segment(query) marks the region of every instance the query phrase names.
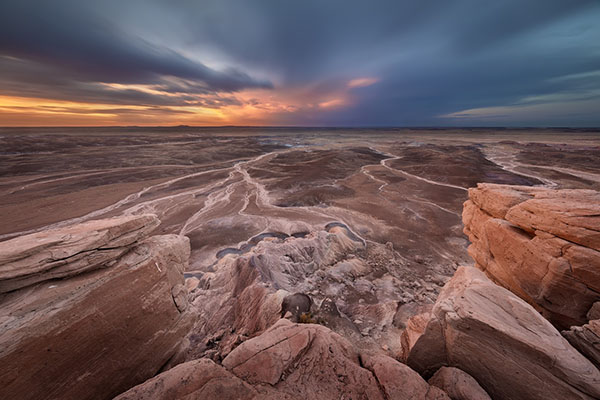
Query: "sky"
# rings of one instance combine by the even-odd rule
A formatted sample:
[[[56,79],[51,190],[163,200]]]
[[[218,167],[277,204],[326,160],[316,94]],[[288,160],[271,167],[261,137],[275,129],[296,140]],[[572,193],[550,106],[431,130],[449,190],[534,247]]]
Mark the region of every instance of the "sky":
[[[203,125],[340,126],[600,126],[600,0],[367,0],[363,1],[345,0],[102,0],[3,0],[0,4],[0,126]]]

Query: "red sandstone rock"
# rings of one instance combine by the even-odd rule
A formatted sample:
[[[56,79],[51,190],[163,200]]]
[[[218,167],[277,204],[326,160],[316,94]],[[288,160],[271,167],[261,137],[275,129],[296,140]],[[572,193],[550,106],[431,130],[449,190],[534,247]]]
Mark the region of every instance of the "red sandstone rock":
[[[364,366],[373,372],[387,399],[413,399],[436,400],[449,400],[447,393],[435,386],[431,386],[416,372],[406,365],[386,356],[377,356],[371,357],[365,356],[361,356],[361,360]]]
[[[479,208],[488,214],[496,218],[504,219],[507,212],[510,208],[529,199],[533,198],[534,193],[543,189],[525,186],[519,186],[481,183],[477,185],[477,188],[469,188],[469,199]]]
[[[187,264],[190,250],[188,238],[176,235],[164,235],[146,239],[126,249],[127,253],[84,273],[59,280],[45,281],[0,295],[0,399],[107,399],[155,375],[175,353],[178,345],[190,327],[190,314],[186,312],[187,298],[183,293],[183,271]],[[67,234],[54,233],[60,240],[48,240],[38,247],[30,246],[34,239],[25,237],[14,243],[23,243],[27,245],[21,253],[42,265],[49,265],[34,251],[49,254],[50,243],[65,243],[79,235],[78,243],[86,243],[85,247],[73,244],[70,248],[87,248],[92,256],[102,251],[92,249],[87,244],[93,243],[94,249],[100,249],[115,245],[124,246],[134,238],[139,241],[146,231],[147,224],[138,225],[138,231],[131,227],[132,221],[148,221],[154,226],[155,216],[141,219],[128,218],[97,221],[66,229]],[[114,232],[127,232],[127,241],[115,240]],[[76,256],[77,265],[87,265],[84,257]],[[16,247],[12,254],[20,253]],[[79,250],[68,252],[79,254]],[[96,227],[103,227],[99,233]],[[62,264],[68,270],[68,264]]]
[[[421,376],[407,366],[387,356],[360,354],[350,342],[323,326],[311,324],[294,324],[286,319],[282,319],[260,335],[241,344],[224,359],[221,367],[205,358],[181,364],[118,396],[116,400],[144,400],[213,399],[332,399],[347,398],[356,399],[397,399],[450,400],[444,391],[425,382]]]
[[[229,354],[223,361],[223,366],[242,379],[253,385],[267,384],[273,386],[279,391],[307,399],[320,398],[339,398],[343,395],[347,397],[356,398],[383,399],[372,373],[360,366],[358,353],[348,341],[323,326],[308,324],[292,324],[289,320],[282,319],[261,335],[243,343]]]
[[[463,218],[466,233],[472,243],[469,247],[469,253],[474,259],[478,268],[484,271],[495,282],[507,288],[532,305],[559,328],[564,329],[574,325],[581,325],[587,321],[586,314],[594,302],[600,300],[600,253],[597,249],[600,238],[600,196],[597,192],[586,190],[556,190],[487,184],[479,184],[477,188],[469,191],[470,200],[464,203]]]
[[[515,205],[508,210],[505,219],[529,232],[541,231],[548,232],[560,238],[600,251],[600,193],[592,190],[566,190],[546,190],[535,193],[534,198]]]
[[[600,302],[595,302],[589,310],[586,315],[587,319],[589,320],[600,319]]]
[[[409,362],[410,350],[414,347],[416,342],[420,340],[420,346],[426,346],[430,351],[426,354],[422,353],[418,359],[411,359],[410,363],[418,370],[422,370],[441,367],[447,363],[445,357],[439,357],[445,354],[445,344],[442,331],[439,326],[428,323],[432,317],[432,313],[423,313],[412,317],[408,321],[407,326],[401,336],[401,343],[403,351],[401,357],[404,362]]]
[[[494,284],[479,270],[469,267],[460,267],[441,292],[432,311],[432,315],[422,335],[413,342],[412,347],[408,349],[408,365],[425,374],[431,374],[442,364],[459,368],[475,378],[492,398],[529,399],[588,399],[600,397],[600,371],[568,343],[552,325],[530,306],[507,290]],[[432,348],[431,343],[440,343]]]
[[[58,278],[64,278],[102,267],[126,253],[131,245],[147,235],[161,223],[155,215],[140,215],[90,221],[70,226],[22,236],[0,243],[0,294],[43,281]]]
[[[428,383],[445,391],[452,400],[491,400],[488,394],[481,387],[474,378],[458,368],[448,367],[442,367],[429,379]]]
[[[145,400],[208,399],[234,399],[238,400],[265,399],[299,399],[298,397],[288,396],[268,388],[260,388],[260,391],[238,378],[219,365],[208,359],[204,358],[198,360],[194,360],[177,366],[131,389],[115,398],[115,400]]]
[[[598,367],[600,367],[600,320],[591,320],[589,323],[579,327],[572,326],[570,330],[562,332],[563,336],[577,349]]]

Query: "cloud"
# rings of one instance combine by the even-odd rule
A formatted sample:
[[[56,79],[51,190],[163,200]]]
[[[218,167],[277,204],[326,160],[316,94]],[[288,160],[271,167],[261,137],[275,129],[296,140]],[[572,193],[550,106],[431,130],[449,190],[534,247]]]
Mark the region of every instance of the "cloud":
[[[277,0],[159,0],[97,1],[55,0],[51,2],[4,0],[0,5],[0,94],[115,105],[113,109],[125,113],[123,106],[140,105],[157,114],[162,106],[170,114],[177,106],[187,113],[193,106],[220,122],[226,109],[245,122],[300,125],[435,125],[460,122],[477,124],[493,119],[457,116],[464,111],[505,107],[494,115],[514,115],[513,121],[537,122],[520,111],[525,105],[590,101],[600,87],[598,71],[600,56],[600,4],[595,0],[504,1],[491,3],[472,0],[414,2],[407,0],[374,0],[369,2],[344,0],[290,2]],[[569,111],[561,120],[570,124],[600,122],[597,112],[583,115]],[[533,114],[540,125],[552,119],[555,108],[541,105]],[[236,123],[232,116],[226,123]]]
[[[28,63],[32,70],[36,65],[46,69],[57,79],[67,79],[78,82],[131,83],[164,83],[163,78],[174,77],[195,83],[183,89],[226,92],[233,92],[248,88],[272,88],[272,83],[266,80],[258,80],[235,68],[216,70],[166,47],[156,45],[129,33],[121,27],[95,14],[84,2],[66,1],[41,2],[28,0],[18,1],[7,0],[0,7],[0,54]],[[22,76],[23,83],[36,80],[34,76]],[[49,81],[54,77],[50,76],[45,79]]]
[[[571,74],[554,78],[550,81],[558,82],[578,80],[582,80],[582,79],[586,80],[591,79],[595,80],[600,79],[600,70],[592,70],[594,71],[589,71],[573,74]]]
[[[374,84],[379,81],[378,80],[377,78],[357,78],[349,81],[347,85],[350,88],[356,88],[369,86]]]
[[[339,98],[335,98],[333,99],[322,102],[321,102],[317,105],[322,108],[329,108],[340,107],[347,103],[343,99]]]
[[[565,102],[557,102],[517,105],[486,107],[470,109],[439,116],[441,119],[445,119],[447,125],[485,125],[518,126],[573,126],[572,121],[577,119],[579,127],[597,127],[597,119],[593,116],[600,106],[600,100],[573,100]],[[540,120],[544,120],[544,124],[539,124]]]

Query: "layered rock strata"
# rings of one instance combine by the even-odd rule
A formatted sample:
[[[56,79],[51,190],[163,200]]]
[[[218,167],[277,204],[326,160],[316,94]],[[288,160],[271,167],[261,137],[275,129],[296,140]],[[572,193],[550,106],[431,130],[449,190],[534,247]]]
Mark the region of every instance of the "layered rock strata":
[[[409,325],[403,342],[409,344],[404,353],[408,365],[428,377],[442,366],[451,366],[461,369],[473,377],[493,399],[590,399],[600,397],[600,371],[588,360],[570,345],[553,326],[532,307],[507,290],[493,283],[480,271],[472,267],[460,267],[441,293],[429,316],[419,316],[420,321]]]
[[[0,293],[4,293],[50,279],[65,278],[106,266],[130,250],[131,245],[145,237],[161,223],[155,215],[143,215],[101,220],[90,221],[56,230],[44,231],[19,237],[0,243]]]
[[[155,375],[173,355],[191,324],[183,273],[187,265],[190,249],[188,238],[176,235],[147,237],[159,222],[155,216],[144,215],[88,222],[75,226],[21,237],[0,243],[0,285],[4,292],[0,299],[0,399],[108,399]]]
[[[563,332],[563,336],[577,349],[598,367],[600,367],[600,319],[595,319],[582,326],[574,326],[570,329]]]
[[[465,202],[463,213],[464,230],[472,244],[468,251],[475,261],[477,267],[482,270],[496,283],[510,290],[535,307],[558,328],[567,329],[573,325],[581,325],[587,322],[586,315],[594,302],[600,300],[600,193],[592,190],[554,190],[542,188],[486,184],[478,184],[477,188],[469,188],[469,200]]]

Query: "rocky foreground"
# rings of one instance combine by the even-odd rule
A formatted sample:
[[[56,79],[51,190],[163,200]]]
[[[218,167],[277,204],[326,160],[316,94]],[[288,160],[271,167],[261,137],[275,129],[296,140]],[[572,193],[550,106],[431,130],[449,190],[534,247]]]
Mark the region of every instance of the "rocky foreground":
[[[147,236],[160,223],[155,216],[145,215],[88,222],[64,229],[25,236],[2,243],[0,249],[0,399],[95,399],[110,398],[156,374],[175,352],[182,338],[190,329],[192,320],[187,308],[187,292],[184,286],[183,272],[190,252],[188,238],[175,235]]]
[[[160,223],[154,215],[139,215],[92,221],[0,242],[0,399],[230,399],[600,399],[600,193],[589,190],[556,190],[516,186],[481,184],[469,190],[469,200],[464,204],[463,220],[475,266],[459,267],[450,281],[441,276],[423,275],[406,264],[390,242],[387,246],[363,240],[344,224],[331,223],[318,230],[295,236],[271,235],[249,246],[247,252],[224,254],[204,271],[183,275],[188,268],[190,249],[188,238],[177,235],[150,236]]]

